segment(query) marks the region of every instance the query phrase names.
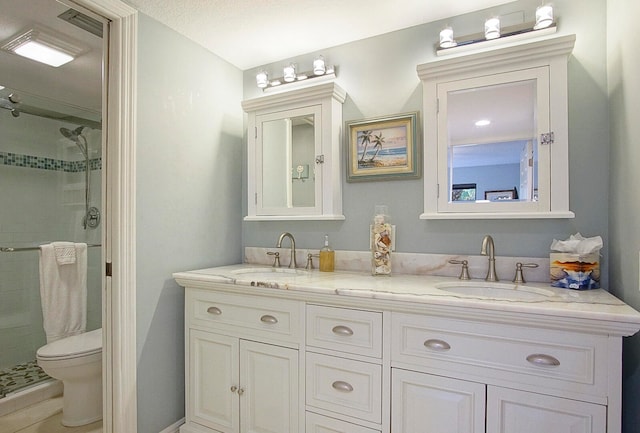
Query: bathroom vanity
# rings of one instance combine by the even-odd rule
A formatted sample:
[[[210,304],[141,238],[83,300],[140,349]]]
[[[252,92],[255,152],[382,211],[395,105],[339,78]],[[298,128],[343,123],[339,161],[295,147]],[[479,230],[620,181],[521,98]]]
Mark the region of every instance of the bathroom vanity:
[[[619,433],[621,429],[621,365],[622,337],[632,335],[640,329],[640,314],[604,290],[576,291],[550,287],[546,284],[487,283],[482,280],[461,281],[450,277],[411,275],[376,277],[354,272],[329,273],[243,264],[173,274],[177,282],[185,287],[186,419],[180,433],[234,432],[313,433],[415,433],[422,430],[443,433],[570,433]]]

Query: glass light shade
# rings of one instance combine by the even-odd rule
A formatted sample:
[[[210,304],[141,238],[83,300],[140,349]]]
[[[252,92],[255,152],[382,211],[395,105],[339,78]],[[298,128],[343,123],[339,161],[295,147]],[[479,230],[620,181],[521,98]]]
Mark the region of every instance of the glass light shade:
[[[550,5],[541,5],[536,10],[536,22],[533,28],[536,30],[548,27],[553,24],[553,7]]]
[[[264,71],[260,71],[256,76],[256,83],[257,87],[262,88],[266,88],[268,85],[268,74]]]
[[[322,56],[318,56],[313,62],[313,71],[314,75],[324,75],[326,71],[326,68],[324,59]]]
[[[292,82],[296,80],[295,66],[294,64],[290,64],[286,66],[285,66],[283,70],[283,78],[285,82]]]
[[[39,62],[47,64],[54,67],[58,67],[71,61],[75,58],[70,55],[60,51],[41,43],[34,41],[29,41],[17,47],[12,51],[21,56],[26,57]]]
[[[499,18],[494,17],[489,19],[485,21],[485,37],[487,40],[499,38],[500,36],[500,22]]]
[[[449,48],[453,47],[457,45],[453,38],[453,30],[451,27],[447,27],[441,31],[440,34],[440,39],[439,46],[442,48]]]

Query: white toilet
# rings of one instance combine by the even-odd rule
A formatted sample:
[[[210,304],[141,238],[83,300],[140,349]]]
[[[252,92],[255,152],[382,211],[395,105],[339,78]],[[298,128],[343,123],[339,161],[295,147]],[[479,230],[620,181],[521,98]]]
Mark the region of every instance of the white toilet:
[[[63,411],[62,424],[70,427],[88,424],[102,419],[102,328],[92,331],[58,340],[44,346],[37,350],[36,358],[39,365],[49,376],[61,380],[64,388],[63,395]]]

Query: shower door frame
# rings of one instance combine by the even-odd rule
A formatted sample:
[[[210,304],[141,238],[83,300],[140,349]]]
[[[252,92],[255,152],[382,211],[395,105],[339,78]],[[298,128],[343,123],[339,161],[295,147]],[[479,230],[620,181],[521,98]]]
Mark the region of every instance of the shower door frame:
[[[103,305],[103,428],[103,433],[137,432],[136,338],[136,280],[135,257],[135,189],[137,30],[137,10],[119,0],[65,0],[86,8],[110,21],[108,38],[104,38],[104,51],[107,76],[102,88],[103,132],[103,166],[104,227],[102,239],[104,261],[102,265],[103,285],[102,295]]]

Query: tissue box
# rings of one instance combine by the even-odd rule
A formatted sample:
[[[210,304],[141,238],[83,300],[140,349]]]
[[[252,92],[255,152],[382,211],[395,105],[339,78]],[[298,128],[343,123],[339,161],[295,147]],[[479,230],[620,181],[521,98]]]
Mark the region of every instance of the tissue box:
[[[550,253],[550,268],[551,286],[556,287],[581,290],[596,289],[600,287],[599,253],[594,253],[583,255],[568,253]]]

